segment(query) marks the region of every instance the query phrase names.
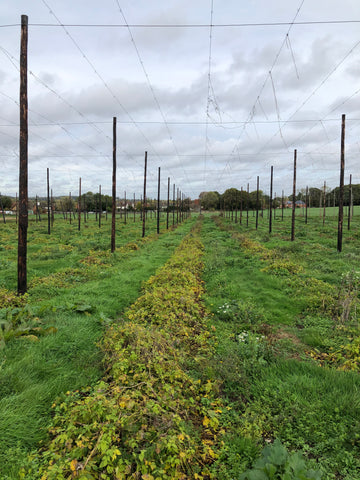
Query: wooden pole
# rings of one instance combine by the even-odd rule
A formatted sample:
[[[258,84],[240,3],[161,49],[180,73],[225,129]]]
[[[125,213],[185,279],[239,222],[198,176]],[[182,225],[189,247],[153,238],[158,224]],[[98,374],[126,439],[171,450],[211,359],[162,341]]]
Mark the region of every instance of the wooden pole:
[[[323,192],[323,226],[325,225],[326,209],[326,181],[324,181]]]
[[[269,208],[269,233],[273,232],[272,231],[272,204],[273,186],[273,166],[271,166],[271,174],[270,185],[270,189]]]
[[[308,190],[308,186],[306,186],[306,190],[305,203],[306,204],[305,207],[305,224],[309,223],[308,222],[308,203],[309,199]]]
[[[248,228],[249,218],[249,182],[247,185],[247,193],[246,210],[246,225]]]
[[[177,188],[177,192],[176,205],[176,211],[177,209],[176,218],[176,225],[178,225],[179,221],[179,188]]]
[[[296,169],[297,155],[297,151],[295,148],[294,153],[294,164],[293,183],[293,193],[292,212],[292,217],[291,236],[291,241],[295,241],[295,207],[296,187]]]
[[[111,240],[111,252],[113,253],[115,250],[115,242],[116,220],[116,169],[117,165],[116,152],[117,145],[116,144],[117,139],[116,136],[116,126],[117,118],[113,116],[113,159],[112,182],[112,217]]]
[[[28,105],[27,82],[27,55],[28,33],[28,17],[25,15],[21,15],[21,40],[20,63],[20,130],[19,153],[19,214],[18,237],[18,294],[24,294],[27,290],[27,240],[28,218]]]
[[[101,190],[101,185],[99,185],[99,228],[101,228],[101,221],[102,207]]]
[[[72,221],[72,203],[71,192],[69,192],[69,222],[71,225]]]
[[[240,221],[239,219],[240,225],[242,224],[243,208],[243,188],[241,185],[240,202]]]
[[[124,191],[124,222],[125,226],[127,222],[127,204],[126,195],[126,191]]]
[[[157,206],[157,234],[161,233],[160,232],[160,181],[161,167],[158,167],[158,187]]]
[[[47,168],[47,208],[48,226],[48,232],[49,236],[51,232],[51,221],[50,202],[50,195],[49,176],[49,168]]]
[[[145,237],[146,222],[145,217],[146,217],[145,213],[146,207],[146,187],[147,167],[147,151],[145,151],[144,171],[144,179],[143,198],[143,216],[142,221],[143,219],[142,230],[142,237]]]
[[[136,219],[136,203],[135,192],[134,194],[134,198],[133,207],[134,211],[133,220],[135,223]]]
[[[175,222],[175,182],[173,185],[173,209],[172,222],[174,228]]]
[[[259,176],[257,176],[257,186],[256,203],[256,231],[258,227],[258,219],[259,211],[258,213],[259,207]]]
[[[339,205],[338,228],[338,234],[337,251],[340,253],[342,250],[343,223],[343,214],[344,192],[344,181],[345,159],[345,114],[342,115],[341,138],[341,147],[340,170],[340,177],[339,200]]]
[[[168,177],[168,181],[167,198],[167,214],[166,225],[166,229],[170,228],[169,227],[169,215],[170,197],[170,177]]]
[[[79,179],[79,191],[78,208],[78,231],[82,230],[81,229],[81,205],[82,207],[81,200],[81,176]]]

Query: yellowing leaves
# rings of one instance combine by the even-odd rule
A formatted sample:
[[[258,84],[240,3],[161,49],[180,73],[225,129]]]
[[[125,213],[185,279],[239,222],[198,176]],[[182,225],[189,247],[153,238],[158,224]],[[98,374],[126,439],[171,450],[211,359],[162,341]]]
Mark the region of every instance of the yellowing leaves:
[[[209,426],[211,421],[210,420],[207,416],[205,416],[202,423],[203,423],[204,426],[207,427]]]
[[[72,472],[78,471],[77,470],[78,461],[75,459],[73,459],[70,464],[70,468]]]

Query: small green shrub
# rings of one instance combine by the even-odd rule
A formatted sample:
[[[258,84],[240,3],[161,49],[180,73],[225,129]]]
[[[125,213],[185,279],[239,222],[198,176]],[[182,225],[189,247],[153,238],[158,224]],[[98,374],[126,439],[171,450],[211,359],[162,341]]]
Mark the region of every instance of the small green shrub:
[[[253,302],[249,301],[244,302],[235,300],[233,301],[229,301],[218,307],[216,314],[217,318],[222,321],[233,322],[237,322],[249,326],[253,326],[265,322],[266,318],[264,313],[262,309],[256,306]]]
[[[241,475],[239,480],[311,480],[320,480],[322,475],[320,471],[316,471],[308,468],[304,459],[298,452],[290,454],[277,438],[272,445],[268,445],[263,449],[261,457],[257,461],[252,469],[247,471]]]

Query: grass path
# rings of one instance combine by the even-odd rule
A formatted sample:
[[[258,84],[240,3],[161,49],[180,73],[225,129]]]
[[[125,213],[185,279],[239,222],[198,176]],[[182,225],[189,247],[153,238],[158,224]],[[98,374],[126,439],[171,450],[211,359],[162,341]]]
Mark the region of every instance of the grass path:
[[[205,247],[205,267],[206,303],[214,314],[213,322],[217,332],[218,344],[214,370],[223,380],[223,393],[232,406],[225,423],[228,432],[223,450],[217,463],[217,478],[229,480],[237,477],[251,466],[263,446],[278,437],[288,449],[302,451],[314,467],[323,469],[325,480],[335,479],[354,480],[360,478],[360,399],[359,395],[360,381],[358,373],[321,368],[305,352],[312,347],[306,344],[307,323],[314,319],[311,327],[314,333],[323,337],[333,330],[333,322],[324,311],[308,313],[305,308],[309,298],[304,294],[289,294],[295,290],[287,288],[292,276],[296,279],[297,275],[276,275],[270,270],[263,270],[270,263],[261,259],[262,251],[250,259],[248,250],[242,248],[233,230],[220,229],[210,218],[205,218],[202,237]],[[311,281],[311,271],[309,267],[301,272]],[[301,330],[296,326],[303,321]],[[279,335],[283,330],[289,335]],[[296,256],[290,259],[296,263]]]

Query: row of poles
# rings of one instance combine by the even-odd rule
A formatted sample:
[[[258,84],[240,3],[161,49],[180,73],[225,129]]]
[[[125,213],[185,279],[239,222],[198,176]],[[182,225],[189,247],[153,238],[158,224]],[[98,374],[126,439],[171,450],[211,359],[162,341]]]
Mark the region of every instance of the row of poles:
[[[341,131],[340,175],[338,222],[337,249],[338,253],[342,251],[343,230],[344,218],[344,182],[345,160],[345,121],[346,117],[344,113],[342,116]],[[295,201],[296,195],[297,152],[296,148],[294,151],[293,170],[292,208],[291,229],[291,241],[295,241],[295,217],[296,205]],[[272,234],[272,223],[274,206],[273,203],[273,166],[271,166],[270,177],[269,217],[269,234]],[[256,204],[256,211],[255,228],[258,229],[258,221],[260,206],[259,197],[260,191],[259,187],[260,177],[257,175]],[[348,229],[350,229],[352,194],[351,185],[352,187],[352,175],[350,175],[349,192],[349,202]],[[307,209],[309,201],[309,190],[306,186],[305,201],[305,206],[306,210],[305,217],[305,223],[307,223]],[[248,227],[248,210],[249,188],[249,183],[247,189],[246,218],[246,222]],[[240,224],[242,217],[242,212],[243,190],[241,187],[240,208]],[[325,221],[325,210],[326,206],[325,201],[326,181],[324,187],[323,224]],[[282,194],[282,217],[283,219],[284,197]],[[237,221],[237,210],[235,216],[235,224]]]
[[[19,215],[18,238],[18,293],[21,294],[25,293],[27,289],[27,274],[26,270],[27,260],[28,197],[28,112],[27,89],[27,55],[28,33],[28,17],[22,14],[21,19],[20,76],[20,131],[19,158],[20,162],[19,185]],[[342,252],[343,222],[344,192],[344,179],[345,157],[344,153],[345,137],[345,114],[342,115],[341,139],[340,176],[340,189],[338,223],[338,235],[337,248],[338,252]],[[112,185],[112,218],[111,241],[111,251],[114,252],[115,246],[116,204],[116,116],[113,119],[113,162]],[[295,210],[297,149],[294,149],[294,158],[293,193],[291,239],[293,242],[295,238]],[[146,203],[147,151],[145,153],[144,180],[142,226],[142,235],[145,236],[146,220],[145,211]],[[273,168],[271,166],[271,176],[270,209],[272,209],[272,190]],[[270,234],[272,227],[272,216],[270,213],[270,221],[269,228]],[[159,214],[157,217],[157,230],[159,230]],[[259,177],[257,177],[257,185],[259,191]],[[158,176],[160,180],[160,168],[159,166]],[[159,208],[159,193],[158,191],[158,210]],[[160,187],[160,182],[158,182],[158,190]],[[256,223],[258,219],[258,209],[257,214]]]
[[[28,34],[28,17],[22,14],[21,19],[20,71],[20,131],[19,154],[19,191],[18,214],[19,218],[18,225],[18,294],[24,294],[27,290],[27,241],[28,219],[28,107],[27,84],[27,56]],[[111,252],[115,252],[116,244],[116,144],[117,140],[116,133],[116,117],[113,117],[113,157],[112,180],[112,211],[111,234]],[[144,237],[146,232],[146,219],[147,203],[146,192],[147,170],[147,152],[145,152],[144,175],[144,181],[141,216],[142,220],[142,237]],[[49,168],[47,170],[47,199],[48,221],[48,232],[50,235],[52,212],[52,203],[50,195]],[[184,194],[177,189],[177,208],[176,223],[183,220],[185,217],[184,209],[178,207],[183,204],[184,198]],[[158,171],[157,223],[157,233],[160,234],[160,180],[161,170],[159,166]],[[167,217],[166,228],[169,229],[170,185],[170,178],[168,178],[167,207]],[[80,231],[81,217],[81,178],[79,180],[78,227]],[[175,204],[175,183],[173,186],[173,208]],[[101,207],[99,213],[99,227],[101,224]],[[175,212],[173,209],[173,226],[175,222]],[[101,200],[101,185],[99,189],[100,198]],[[179,198],[182,199],[179,204]]]

